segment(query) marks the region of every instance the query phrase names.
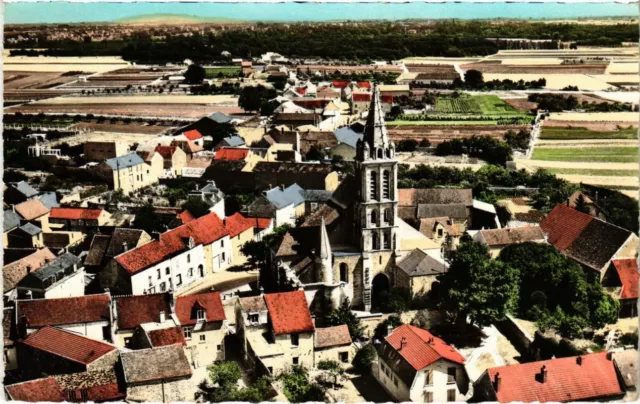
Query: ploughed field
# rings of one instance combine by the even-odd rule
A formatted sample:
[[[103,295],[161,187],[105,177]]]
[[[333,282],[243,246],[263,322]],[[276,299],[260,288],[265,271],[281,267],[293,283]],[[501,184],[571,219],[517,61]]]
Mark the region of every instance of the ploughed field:
[[[68,115],[83,114],[150,117],[174,118],[193,118],[197,119],[218,111],[227,114],[243,114],[244,112],[239,106],[226,106],[190,104],[150,103],[101,103],[99,104],[31,104],[15,106],[5,109],[5,113],[10,113],[37,114],[41,113],[50,114],[70,114]]]
[[[479,136],[489,136],[503,141],[504,134],[509,130],[516,132],[522,129],[529,129],[529,125],[503,125],[499,126],[495,125],[476,124],[462,125],[458,124],[444,125],[408,125],[387,125],[388,134],[391,139],[396,142],[403,140],[413,139],[419,141],[423,139],[428,139],[431,144],[436,144],[457,138],[466,138],[474,135]]]
[[[596,64],[568,64],[564,65],[558,64],[547,65],[533,64],[528,65],[512,64],[482,63],[474,63],[460,66],[464,70],[477,70],[485,73],[508,74],[580,74],[599,75],[604,74],[609,64],[600,63]]]
[[[12,90],[22,90],[26,89],[33,90],[47,90],[77,80],[79,76],[89,74],[80,71],[60,72],[39,72],[17,71],[4,72],[4,77],[3,82],[5,91]]]
[[[543,126],[541,132],[540,139],[549,140],[560,140],[605,139],[633,139],[637,138],[637,127],[633,127],[632,125],[618,125],[612,130],[604,130],[592,129],[588,126],[573,126],[569,127],[551,126]]]

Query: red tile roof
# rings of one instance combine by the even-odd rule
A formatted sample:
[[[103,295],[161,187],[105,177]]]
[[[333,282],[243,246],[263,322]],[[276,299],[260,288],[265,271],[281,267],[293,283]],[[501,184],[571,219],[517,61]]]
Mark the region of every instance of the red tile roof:
[[[104,210],[100,209],[74,208],[65,208],[53,207],[50,214],[50,219],[78,220],[80,219],[87,220],[96,220]]]
[[[392,95],[381,95],[381,102],[384,103],[389,104],[393,104],[394,96]]]
[[[354,93],[353,96],[353,101],[356,102],[367,102],[371,101],[371,93]]]
[[[194,129],[183,133],[184,136],[189,140],[195,140],[199,139],[203,137],[201,133],[198,130]]]
[[[49,213],[49,209],[38,199],[32,199],[15,205],[15,211],[20,215],[26,220],[32,220]]]
[[[248,148],[220,148],[215,155],[215,160],[233,160],[235,161],[240,160],[244,160],[248,156],[249,150]]]
[[[230,237],[232,238],[245,231],[254,227],[254,221],[251,220],[243,216],[240,212],[237,212],[233,215],[225,218],[223,222],[228,232]]]
[[[358,87],[362,88],[366,88],[370,89],[371,87],[371,82],[367,81],[358,81],[357,84]]]
[[[81,364],[87,365],[110,352],[116,350],[116,347],[75,333],[52,327],[47,326],[36,331],[28,335],[25,339],[18,341],[19,343],[41,351],[47,352]]]
[[[559,251],[564,251],[579,237],[582,232],[594,219],[594,217],[571,208],[563,204],[559,204],[540,222],[540,226],[545,233],[548,233],[548,242],[556,247]]]
[[[156,152],[161,155],[164,159],[170,159],[179,147],[175,146],[164,146],[158,145],[160,146],[156,146],[155,151]]]
[[[622,285],[621,293],[619,299],[623,300],[630,299],[638,299],[638,291],[639,275],[637,262],[635,258],[630,258],[628,259],[618,259],[612,261]]]
[[[124,253],[116,257],[116,261],[129,273],[132,275],[148,267],[166,260],[187,247],[184,243],[183,239],[193,237],[195,245],[207,245],[229,234],[219,217],[214,213],[210,213],[180,226],[161,235],[160,240],[153,241],[147,244]]]
[[[349,86],[350,82],[346,80],[334,80],[333,82],[332,80],[332,85],[334,88],[338,88],[343,89]]]
[[[148,331],[147,333],[151,342],[152,347],[156,347],[177,344],[186,345],[186,343],[183,332],[181,327],[176,326],[164,329],[154,330]]]
[[[177,215],[179,216],[177,217],[183,222],[181,223],[185,224],[197,219],[187,210],[186,210]]]
[[[38,379],[11,385],[5,387],[10,396],[8,398],[14,401],[35,402],[61,402],[66,400],[59,385],[51,376],[46,378]]]
[[[171,309],[169,304],[170,296],[168,293],[128,296],[118,296],[114,297],[117,319],[116,317],[118,329],[132,329],[144,323],[159,322],[160,318],[160,312],[164,311],[168,319]]]
[[[17,300],[18,320],[25,316],[29,328],[37,328],[45,326],[51,326],[84,323],[89,322],[109,321],[110,295],[104,294],[65,298],[49,299]]]
[[[330,100],[324,99],[294,99],[292,100],[291,100],[294,104],[304,108],[311,109],[323,108],[330,103]]]
[[[455,363],[464,364],[464,359],[460,353],[442,340],[434,336],[426,330],[406,324],[395,329],[390,335],[386,337],[386,341],[417,371],[441,359],[445,359]]]
[[[271,219],[269,218],[248,218],[246,219],[251,221],[253,227],[260,229],[264,229],[268,228],[271,224]]]
[[[352,344],[352,340],[347,324],[342,325],[323,328],[317,328],[315,334],[315,348],[325,348]]]
[[[487,372],[493,386],[495,375],[499,373],[500,379],[500,387],[496,393],[497,401],[502,402],[520,401],[525,402],[554,402],[583,401],[623,394],[616,373],[613,361],[608,359],[606,352],[583,355],[580,365],[576,357],[567,357],[535,362],[490,368]],[[543,384],[540,379],[542,366],[546,366],[547,378]]]
[[[99,402],[103,402],[122,401],[126,397],[126,393],[122,391],[118,383],[108,383],[110,384],[99,385],[88,387],[86,388],[87,392],[87,401]],[[76,391],[76,397],[81,397],[80,393]]]
[[[196,314],[194,307],[199,307],[205,310],[206,317],[206,321],[209,322],[224,321],[226,317],[219,292],[211,292],[209,293],[181,296],[177,298],[175,308],[176,314],[182,326],[196,324],[197,320]]]
[[[296,88],[295,91],[299,94],[303,95],[306,94],[306,88]]]
[[[307,332],[313,331],[314,327],[313,323],[304,291],[298,289],[298,291],[268,294],[264,296],[275,335]]]

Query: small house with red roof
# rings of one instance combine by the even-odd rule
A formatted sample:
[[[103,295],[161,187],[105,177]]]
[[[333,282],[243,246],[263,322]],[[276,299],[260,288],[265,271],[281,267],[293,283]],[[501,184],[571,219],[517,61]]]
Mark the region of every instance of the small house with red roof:
[[[612,354],[605,352],[601,352],[574,357],[568,357],[490,368],[485,371],[475,383],[474,390],[479,401],[490,401],[503,403],[514,402],[522,402],[526,403],[535,402],[572,402],[595,401],[612,401],[621,399],[624,395],[624,391],[619,380]]]
[[[111,308],[111,317],[114,343],[120,347],[134,347],[137,343],[134,339],[134,335],[138,327],[147,324],[152,325],[154,329],[159,329],[179,326],[177,319],[172,315],[174,311],[174,298],[172,293],[168,292],[162,293],[139,295],[114,296]]]
[[[176,140],[189,141],[194,143],[201,147],[204,146],[204,137],[202,133],[197,129],[192,129],[184,132],[175,137]]]
[[[638,315],[638,311],[637,307],[639,276],[637,258],[627,258],[625,259],[613,259],[603,276],[602,282],[604,289],[620,302],[619,317],[634,317]]]
[[[371,103],[372,94],[371,90],[365,87],[360,89],[355,89],[351,95],[352,114],[360,114],[368,110]],[[387,95],[381,94],[380,100],[382,109],[384,113],[389,113],[393,104],[393,95]]]
[[[314,365],[314,336],[315,328],[304,291],[298,290],[290,292],[275,293],[251,297],[239,298],[236,304],[236,329],[241,345],[242,360],[249,366],[259,368],[271,375],[277,374],[293,365],[301,365],[311,369]]]
[[[49,226],[54,231],[85,231],[89,229],[97,229],[97,227],[106,225],[111,217],[110,213],[103,209],[97,209],[74,207],[55,207],[51,209],[49,217]]]
[[[428,331],[417,327],[405,324],[390,332],[378,348],[378,366],[373,371],[374,376],[384,388],[397,401],[430,402],[458,402],[465,401],[471,397],[472,391],[470,381],[465,369],[465,359],[456,349]]]
[[[256,219],[251,219],[244,216],[239,212],[236,212],[235,214],[224,219],[223,222],[229,234],[230,239],[234,265],[242,265],[247,262],[247,257],[241,253],[241,249],[244,244],[255,239],[255,226],[257,222]]]
[[[145,156],[145,161],[153,167],[153,159],[156,154],[162,157],[164,173],[164,177],[176,177],[182,175],[182,169],[187,165],[187,155],[183,150],[183,149],[176,145],[164,146],[166,145],[157,145],[153,151]]]
[[[638,245],[638,236],[628,230],[581,212],[563,204],[557,204],[540,223],[540,227],[547,235],[548,242],[561,252],[581,265],[589,275],[594,275],[601,280],[611,260],[636,257]]]
[[[228,232],[222,220],[214,213],[210,213],[162,234],[149,243],[122,253],[114,258],[101,273],[101,287],[109,288],[119,294],[150,294],[159,292],[183,290],[204,282],[207,277],[232,265],[233,259],[231,243]]]
[[[316,328],[314,341],[315,365],[322,361],[334,361],[345,367],[349,366],[355,354],[355,348],[347,324],[322,328]]]
[[[199,294],[180,296],[176,298],[175,307],[175,314],[182,328],[187,348],[191,352],[191,357],[196,368],[206,366],[214,361],[225,360],[225,350],[224,339],[227,332],[227,321],[219,291]]]
[[[113,345],[86,337],[77,333],[54,327],[47,326],[16,342],[18,362],[19,369],[32,377],[38,377],[46,375],[66,374],[102,370],[113,368],[118,359],[118,349]]]

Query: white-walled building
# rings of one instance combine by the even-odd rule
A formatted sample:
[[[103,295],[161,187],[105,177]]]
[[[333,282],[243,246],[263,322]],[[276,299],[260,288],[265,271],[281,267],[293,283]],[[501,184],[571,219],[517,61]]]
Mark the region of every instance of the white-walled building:
[[[43,298],[48,299],[83,296],[85,287],[85,273],[84,269],[81,265],[81,259],[73,254],[67,252],[46,263],[37,270],[29,272],[18,284],[16,288],[17,292],[19,298]]]

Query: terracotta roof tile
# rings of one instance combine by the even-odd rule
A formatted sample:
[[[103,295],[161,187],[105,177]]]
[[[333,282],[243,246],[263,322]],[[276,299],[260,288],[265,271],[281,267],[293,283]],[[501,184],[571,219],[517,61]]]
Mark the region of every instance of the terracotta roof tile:
[[[183,378],[188,377],[193,374],[183,347],[179,345],[169,345],[167,346],[149,349],[135,350],[121,353],[121,357],[122,365],[125,377],[128,383],[145,383],[164,379]]]
[[[36,331],[29,335],[24,339],[17,342],[38,350],[46,352],[86,365],[91,363],[110,352],[116,350],[116,347],[75,333],[52,327],[47,326]]]
[[[31,199],[16,205],[15,206],[15,211],[19,214],[26,220],[32,220],[40,217],[48,213],[49,213],[49,209],[38,199]]]
[[[171,159],[171,158],[176,151],[178,147],[176,146],[163,146],[159,145],[158,147],[157,145],[154,151],[159,154],[165,159]]]
[[[16,304],[18,312],[18,319],[25,317],[28,323],[28,328],[37,328],[47,326],[51,326],[105,321],[109,321],[109,307],[110,295],[106,294],[81,296],[68,298],[46,299],[18,300]]]
[[[439,338],[436,337],[426,330],[406,324],[395,329],[385,340],[418,372],[420,370],[440,359],[445,359],[455,363],[464,364],[464,358],[459,352]]]
[[[206,322],[213,322],[225,320],[226,317],[219,292],[206,293],[193,295],[179,296],[176,301],[175,311],[181,325],[189,325],[196,324],[197,320],[195,309],[201,308],[205,310],[206,318]]]
[[[177,215],[179,216],[178,217],[182,222],[184,224],[188,223],[196,219],[188,210],[186,210]]]
[[[195,140],[199,139],[203,137],[201,133],[197,130],[196,129],[192,129],[183,133],[183,134],[187,139],[192,141]]]
[[[126,397],[126,393],[125,389],[120,387],[118,383],[117,375],[114,369],[108,369],[106,370],[101,370],[68,374],[53,375],[53,378],[57,381],[65,396],[66,401],[79,401],[82,397],[84,391],[86,394],[86,401],[100,402],[111,401],[121,401]]]
[[[481,230],[480,233],[487,245],[492,246],[510,245],[525,242],[544,241],[544,235],[539,226],[525,226],[523,227],[485,230]]]
[[[78,220],[80,219],[87,220],[97,220],[103,211],[102,209],[73,208],[53,208],[51,210],[50,219]]]
[[[248,313],[253,313],[257,312],[268,311],[264,298],[264,296],[256,296],[240,298],[239,302],[242,308],[242,310]]]
[[[47,247],[36,251],[33,253],[19,260],[13,262],[3,267],[3,287],[5,292],[12,290],[28,273],[28,267],[32,271],[38,270],[41,266],[45,264],[46,260],[54,260],[56,257]]]
[[[264,296],[275,335],[307,332],[313,331],[314,327],[313,323],[304,291],[298,290],[298,291],[268,294]]]
[[[11,385],[5,387],[10,396],[10,399],[15,401],[34,402],[60,402],[65,401],[65,398],[60,387],[54,378],[50,377],[38,379]]]
[[[240,212],[236,212],[235,214],[224,219],[223,223],[228,232],[230,237],[232,238],[245,231],[253,227],[253,221],[243,216]]]
[[[613,260],[612,263],[617,273],[622,285],[621,293],[619,298],[622,300],[631,299],[638,299],[638,289],[639,277],[637,260],[633,257],[628,259],[621,259]]]
[[[157,347],[177,344],[182,345],[186,345],[186,343],[183,332],[181,327],[176,326],[164,329],[154,330],[148,331],[147,333],[153,347]]]
[[[499,373],[500,379],[500,388],[496,393],[497,401],[502,402],[569,402],[593,400],[601,398],[623,394],[618,380],[613,361],[608,359],[606,352],[583,355],[579,365],[577,357],[558,358],[549,360],[491,368],[486,371],[492,383],[495,379],[495,375]],[[542,366],[546,366],[547,378],[543,384],[540,380]]]
[[[250,150],[247,148],[222,148],[215,152],[215,160],[230,160],[235,161],[244,160],[248,155]]]
[[[160,312],[163,311],[168,315],[171,309],[169,304],[170,296],[168,293],[128,296],[118,296],[114,297],[115,304],[117,315],[117,325],[119,329],[132,329],[144,323],[154,322],[158,322],[160,318]]]
[[[352,339],[347,325],[343,324],[338,326],[322,328],[317,328],[315,335],[315,348],[324,348],[344,345],[348,345],[352,343]]]
[[[548,233],[548,242],[556,247],[559,251],[564,251],[578,238],[580,234],[593,219],[595,218],[591,216],[575,210],[560,203],[540,222],[540,226],[544,232]]]

